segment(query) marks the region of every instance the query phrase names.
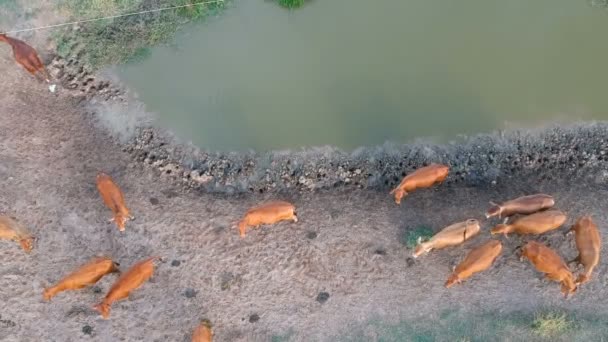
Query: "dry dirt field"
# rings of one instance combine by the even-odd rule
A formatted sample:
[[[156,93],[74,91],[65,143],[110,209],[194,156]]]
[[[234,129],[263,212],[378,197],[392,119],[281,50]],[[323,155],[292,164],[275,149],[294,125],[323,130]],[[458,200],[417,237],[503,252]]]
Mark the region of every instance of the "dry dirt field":
[[[213,321],[217,341],[375,341],[442,340],[434,329],[448,331],[455,321],[460,325],[450,337],[483,340],[498,332],[507,340],[519,340],[528,335],[523,327],[506,323],[507,317],[531,315],[541,309],[562,310],[584,317],[606,317],[608,310],[605,262],[596,269],[593,280],[568,300],[562,298],[558,284],[546,281],[526,262],[519,262],[513,251],[524,241],[516,236],[503,240],[505,250],[492,269],[448,291],[442,286],[451,269],[470,248],[490,238],[488,230],[496,221],[483,221],[483,233],[460,247],[432,253],[413,262],[408,259],[412,251],[401,242],[405,231],[422,224],[437,229],[465,218],[482,218],[488,202],[540,191],[555,195],[558,207],[569,214],[568,227],[582,213],[591,213],[605,235],[608,218],[605,209],[607,191],[604,186],[557,180],[539,183],[522,181],[489,189],[449,186],[413,193],[398,207],[387,194],[374,191],[326,191],[302,194],[232,196],[190,193],[130,159],[111,136],[95,125],[95,118],[82,109],[70,95],[52,94],[15,65],[9,56],[0,55],[0,211],[18,216],[38,239],[34,250],[29,256],[11,242],[0,242],[0,341],[188,341],[192,330],[203,317]],[[124,269],[147,256],[159,255],[164,258],[151,281],[132,293],[131,299],[114,304],[110,319],[104,321],[90,306],[100,301],[117,276],[109,275],[92,288],[59,294],[49,303],[42,301],[42,289],[96,255],[112,256]],[[242,240],[231,226],[249,206],[271,197],[294,201],[301,221],[296,224],[285,223],[252,231]],[[125,234],[106,221],[111,214],[103,205],[95,187],[95,174],[102,169],[111,174],[122,187],[136,220],[128,223]],[[565,227],[540,238],[568,259],[576,255],[571,237],[564,237]],[[596,330],[579,328],[591,323],[579,323],[576,335],[555,338],[567,340],[600,340],[607,324],[600,319]],[[482,321],[492,315],[498,324]],[[417,327],[430,333],[421,335]]]

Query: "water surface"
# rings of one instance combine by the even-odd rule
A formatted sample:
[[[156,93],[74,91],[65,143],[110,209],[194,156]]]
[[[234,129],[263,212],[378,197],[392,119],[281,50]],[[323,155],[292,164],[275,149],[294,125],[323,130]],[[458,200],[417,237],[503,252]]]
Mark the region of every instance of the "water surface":
[[[334,145],[347,149],[389,141],[406,142],[422,137],[431,137],[444,142],[461,134],[470,134],[517,126],[530,126],[548,122],[608,118],[608,96],[604,95],[607,76],[608,45],[605,40],[608,29],[608,16],[606,10],[590,7],[587,2],[570,0],[504,1],[464,0],[456,2],[417,0],[386,1],[350,0],[314,1],[300,10],[289,12],[270,2],[243,0],[219,17],[188,28],[169,46],[156,48],[145,61],[123,67],[120,72],[152,112],[182,137],[208,149],[229,150],[298,148],[303,146]]]

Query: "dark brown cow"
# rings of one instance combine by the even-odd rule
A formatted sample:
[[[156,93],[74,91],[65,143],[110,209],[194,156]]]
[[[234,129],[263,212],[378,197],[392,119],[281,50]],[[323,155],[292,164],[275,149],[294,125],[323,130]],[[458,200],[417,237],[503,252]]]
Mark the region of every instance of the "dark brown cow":
[[[50,83],[50,77],[44,65],[40,59],[36,50],[24,42],[18,39],[9,37],[5,34],[0,34],[0,41],[4,41],[12,47],[14,57],[16,61],[35,77],[40,80],[41,76],[43,81]]]

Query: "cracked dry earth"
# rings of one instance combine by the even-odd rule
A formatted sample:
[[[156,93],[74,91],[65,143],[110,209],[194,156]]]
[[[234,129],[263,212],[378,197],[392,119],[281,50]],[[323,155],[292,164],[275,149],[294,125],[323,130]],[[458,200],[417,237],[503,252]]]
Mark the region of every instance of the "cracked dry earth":
[[[188,341],[194,328],[203,317],[214,323],[216,341],[271,341],[273,336],[290,336],[290,341],[335,341],[345,339],[353,331],[362,331],[365,340],[374,341],[378,333],[366,323],[373,319],[389,322],[420,319],[435,320],[447,309],[469,314],[489,310],[498,312],[531,311],[545,306],[603,314],[607,314],[606,267],[601,263],[592,281],[567,301],[561,297],[558,284],[546,282],[529,264],[519,262],[513,251],[523,241],[516,236],[504,241],[504,252],[491,269],[448,291],[442,286],[451,269],[470,248],[490,238],[488,231],[494,222],[483,221],[483,232],[462,247],[435,252],[414,261],[408,259],[411,253],[400,241],[405,230],[423,224],[437,229],[470,217],[482,219],[488,202],[539,191],[555,195],[558,207],[567,211],[569,227],[580,213],[592,212],[603,233],[608,222],[604,207],[606,191],[591,185],[562,182],[500,184],[490,189],[449,186],[412,193],[397,207],[386,193],[373,191],[327,191],[305,194],[227,196],[185,192],[177,185],[130,160],[111,136],[95,124],[95,117],[82,111],[71,95],[49,93],[44,84],[38,84],[7,57],[0,57],[0,183],[0,211],[16,215],[38,239],[34,251],[28,256],[13,243],[0,241],[0,341]],[[159,265],[151,281],[132,293],[130,299],[114,304],[109,320],[104,320],[90,307],[101,300],[117,276],[107,275],[94,287],[59,294],[49,303],[43,302],[41,290],[96,255],[109,255],[124,269],[151,255],[161,255],[165,261]],[[296,204],[300,221],[253,230],[242,240],[232,225],[251,205],[270,198],[287,199]],[[95,187],[95,175],[100,169],[110,173],[125,192],[126,202],[137,219],[128,223],[125,234],[106,222],[111,214],[103,205]],[[540,238],[569,259],[575,255],[574,243],[563,236],[564,228]]]

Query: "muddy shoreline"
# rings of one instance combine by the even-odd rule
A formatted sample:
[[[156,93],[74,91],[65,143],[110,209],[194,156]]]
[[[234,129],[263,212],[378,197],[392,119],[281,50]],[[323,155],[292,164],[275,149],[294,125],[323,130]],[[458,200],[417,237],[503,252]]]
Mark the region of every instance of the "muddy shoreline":
[[[322,189],[369,189],[387,191],[397,184],[404,175],[431,162],[443,163],[450,166],[451,172],[445,184],[488,187],[509,183],[513,178],[524,177],[531,180],[574,179],[584,178],[602,184],[608,177],[608,122],[587,122],[568,125],[551,125],[540,128],[502,131],[467,137],[451,144],[438,145],[424,142],[408,144],[387,143],[381,146],[361,147],[352,152],[347,152],[328,146],[286,151],[219,153],[194,146],[176,137],[169,131],[155,124],[151,114],[139,112],[137,118],[128,118],[137,100],[111,71],[108,78],[93,72],[92,68],[78,61],[87,53],[82,45],[75,44],[66,58],[59,57],[54,51],[48,51],[49,70],[69,94],[81,101],[82,109],[102,123],[112,121],[112,125],[105,125],[109,133],[120,139],[123,151],[128,153],[137,161],[156,170],[164,177],[178,181],[190,189],[231,194],[301,191],[312,191]],[[130,132],[118,135],[115,128],[122,119]],[[82,28],[77,27],[71,33],[77,35]]]
[[[509,183],[513,178],[524,177],[531,180],[574,179],[584,178],[602,185],[608,177],[608,122],[588,122],[540,128],[505,131],[467,137],[456,143],[441,145],[424,143],[402,144],[386,144],[374,147],[362,147],[352,152],[346,152],[330,147],[319,147],[296,151],[287,151],[218,153],[205,150],[181,141],[170,132],[153,124],[153,118],[132,124],[132,131],[123,144],[123,151],[128,152],[135,160],[155,169],[163,176],[179,181],[189,188],[207,192],[240,193],[255,193],[297,191],[312,191],[322,189],[369,189],[385,191],[396,185],[404,175],[427,163],[437,162],[449,165],[451,172],[445,184],[462,184],[466,186],[489,187]],[[61,80],[62,85],[82,101],[82,107],[94,116],[104,111],[103,107],[114,106],[112,110],[129,112],[127,90],[107,79],[99,80],[74,60],[64,60],[56,56],[51,65],[51,73]]]

